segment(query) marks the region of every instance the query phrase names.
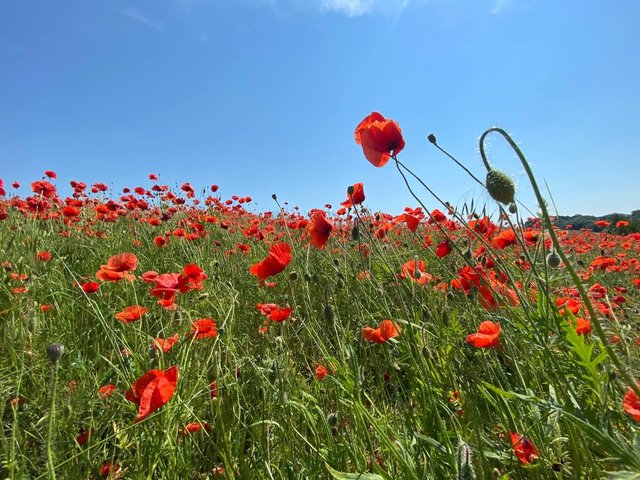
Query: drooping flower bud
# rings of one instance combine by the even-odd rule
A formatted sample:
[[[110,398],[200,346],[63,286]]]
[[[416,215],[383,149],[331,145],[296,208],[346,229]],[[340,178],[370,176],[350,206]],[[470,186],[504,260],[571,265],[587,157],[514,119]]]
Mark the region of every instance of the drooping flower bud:
[[[52,363],[56,364],[59,359],[61,358],[65,351],[64,345],[57,343],[53,343],[48,345],[46,351],[47,355],[49,359]]]
[[[491,170],[487,173],[486,180],[486,187],[491,197],[495,200],[506,205],[508,205],[514,202],[515,192],[515,186],[513,180],[504,172],[497,170]]]
[[[547,255],[546,260],[547,266],[551,268],[557,268],[560,266],[561,260],[560,256],[557,254],[555,250],[551,250],[551,252]]]

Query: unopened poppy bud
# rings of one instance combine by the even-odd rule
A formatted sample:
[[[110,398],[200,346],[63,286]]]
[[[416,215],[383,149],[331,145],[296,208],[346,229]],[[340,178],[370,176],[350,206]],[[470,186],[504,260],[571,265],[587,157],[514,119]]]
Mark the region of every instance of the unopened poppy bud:
[[[297,271],[293,271],[289,273],[289,279],[293,281],[297,280],[298,276],[298,272]]]
[[[335,267],[339,267],[340,265],[340,263],[338,259],[334,258],[333,261],[333,263]]]
[[[327,322],[332,323],[334,323],[333,322],[335,318],[335,313],[332,305],[328,304],[326,304],[324,308],[324,317]]]
[[[311,274],[309,272],[305,272],[304,275],[304,277],[307,282],[311,282],[312,278]]]
[[[464,442],[460,442],[457,452],[458,476],[458,480],[474,480],[476,477],[473,467],[472,460],[472,456],[473,452],[471,448],[468,444]]]
[[[547,255],[546,260],[547,265],[551,268],[557,268],[560,266],[561,260],[560,256],[554,251],[556,250],[553,250]]]
[[[354,193],[355,190],[353,185],[352,185],[347,188],[347,193],[348,197],[351,197]]]
[[[344,281],[342,278],[338,278],[337,282],[336,283],[336,288],[341,289],[345,286]]]
[[[337,424],[338,418],[338,417],[337,413],[333,412],[327,416],[327,421],[329,425],[329,426],[333,427]]]
[[[274,194],[272,194],[272,199],[275,201],[277,201],[277,196],[274,192]]]
[[[355,224],[351,232],[351,236],[352,240],[357,241],[360,239],[360,234],[359,227],[356,225]]]
[[[491,478],[495,479],[499,479],[502,475],[499,469],[495,468],[494,468],[491,473]]]
[[[515,203],[510,203],[508,209],[511,214],[515,214],[517,211],[517,207]]]
[[[515,186],[513,180],[504,172],[496,170],[491,170],[487,173],[486,180],[486,187],[491,197],[495,200],[506,205],[513,203],[515,195]]]
[[[436,145],[437,142],[436,137],[434,134],[429,134],[427,138],[428,140],[431,144]]]
[[[49,360],[55,364],[65,352],[65,348],[64,345],[58,343],[54,343],[47,346],[46,351]]]

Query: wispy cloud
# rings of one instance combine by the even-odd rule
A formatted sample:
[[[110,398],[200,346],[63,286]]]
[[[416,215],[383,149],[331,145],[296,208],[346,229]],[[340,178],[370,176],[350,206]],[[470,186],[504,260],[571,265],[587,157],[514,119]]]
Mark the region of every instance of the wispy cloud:
[[[489,12],[490,14],[495,15],[500,13],[506,8],[510,6],[512,2],[512,0],[495,0],[495,2],[493,6]]]
[[[349,16],[357,16],[372,12],[375,2],[372,0],[320,0],[320,8],[326,11],[334,11],[343,13]]]
[[[155,30],[162,30],[163,28],[162,24],[150,18],[135,8],[128,8],[121,11],[120,13],[126,17],[138,22],[146,26]]]

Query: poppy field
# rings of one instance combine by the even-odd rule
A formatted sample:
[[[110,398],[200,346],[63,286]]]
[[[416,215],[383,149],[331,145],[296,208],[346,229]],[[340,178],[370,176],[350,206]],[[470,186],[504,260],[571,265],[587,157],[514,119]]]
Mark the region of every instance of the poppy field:
[[[398,123],[374,112],[357,125],[353,140],[362,147],[362,168],[378,167],[401,176],[416,203],[399,214],[369,211],[363,183],[349,185],[341,198],[327,198],[332,203],[306,213],[279,203],[275,212],[255,212],[251,197],[223,197],[217,184],[199,193],[188,182],[172,189],[155,174],[120,192],[112,192],[107,184],[72,181],[70,195],[60,195],[55,170],[24,186],[0,181],[0,477],[15,479],[183,478],[306,479],[629,479],[640,478],[640,391],[640,234],[631,231],[627,222],[597,225],[599,231],[556,228],[524,155],[506,132],[492,127],[479,140],[486,177],[478,178],[455,158],[451,158],[486,191],[486,203],[478,208],[442,202],[401,155],[406,142]],[[510,174],[494,169],[485,151],[486,138],[511,146],[538,199],[538,205],[521,205]],[[449,156],[432,134],[427,141]]]

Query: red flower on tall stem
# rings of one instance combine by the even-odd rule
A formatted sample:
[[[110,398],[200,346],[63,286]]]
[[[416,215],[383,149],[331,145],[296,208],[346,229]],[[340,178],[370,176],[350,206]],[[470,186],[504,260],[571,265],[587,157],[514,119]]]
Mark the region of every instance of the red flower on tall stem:
[[[404,148],[405,144],[400,127],[397,123],[389,119],[387,119],[378,112],[373,112],[368,116],[357,126],[354,136],[356,142],[362,146],[364,154],[368,161],[376,167],[381,167],[385,165],[392,156],[397,154]]]
[[[266,278],[276,275],[284,270],[291,260],[291,248],[289,244],[285,243],[276,243],[270,249],[268,255],[264,260],[253,265],[249,269],[250,273],[258,277],[260,285],[263,285]]]
[[[125,398],[139,406],[138,415],[133,423],[138,423],[146,418],[152,413],[167,403],[172,397],[176,388],[178,377],[178,366],[173,366],[164,371],[160,370],[151,370],[139,377],[129,390],[125,394]]]

